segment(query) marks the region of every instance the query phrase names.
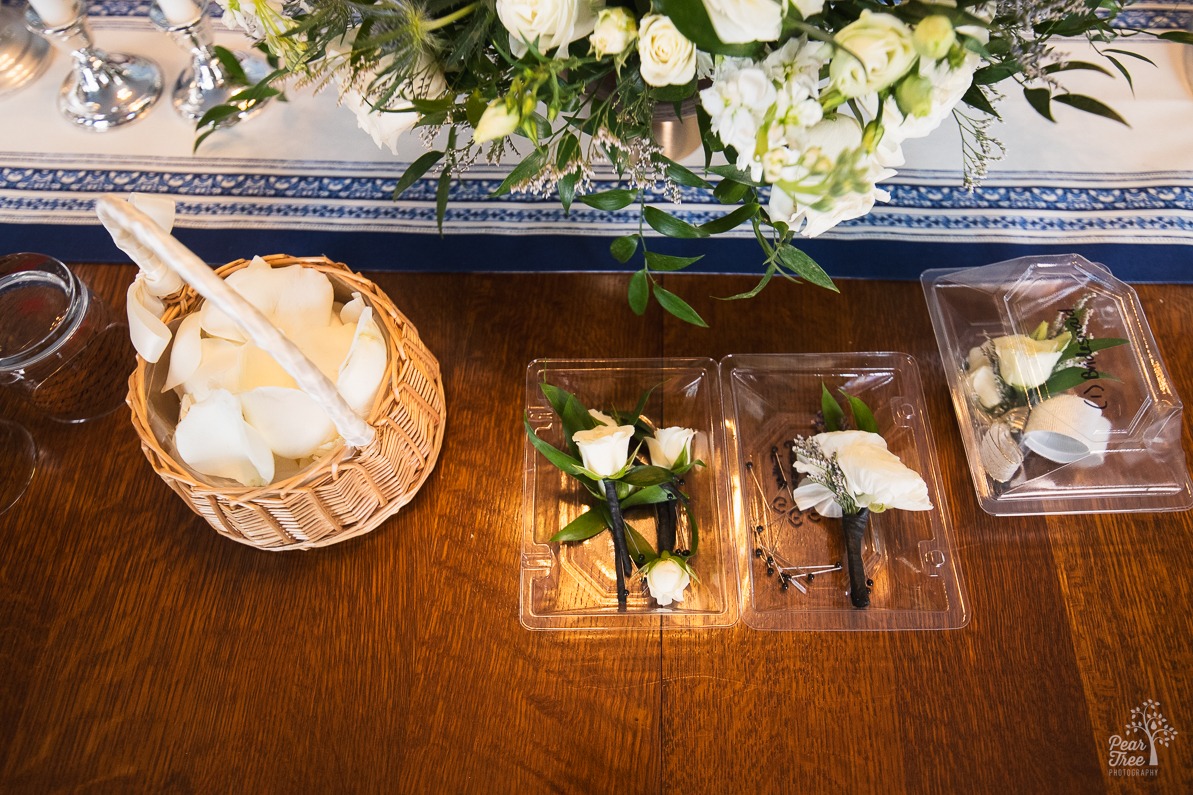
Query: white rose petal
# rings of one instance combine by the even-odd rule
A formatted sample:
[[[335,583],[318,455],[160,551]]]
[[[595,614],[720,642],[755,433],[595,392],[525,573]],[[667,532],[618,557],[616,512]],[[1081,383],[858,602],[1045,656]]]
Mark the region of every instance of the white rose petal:
[[[990,366],[982,366],[970,372],[968,376],[968,382],[972,393],[983,408],[991,409],[1003,402],[1003,393],[1001,383]]]
[[[182,320],[175,334],[171,351],[167,377],[161,391],[165,392],[173,389],[190,378],[199,367],[202,359],[202,343],[200,319],[198,313],[191,313]]]
[[[686,455],[685,461],[691,464],[691,446],[695,431],[692,429],[680,427],[659,428],[653,437],[649,437],[645,440],[649,450],[651,463],[655,466],[671,469],[682,454]]]
[[[579,431],[572,436],[580,451],[584,467],[601,478],[611,477],[624,468],[629,458],[629,447],[634,431],[633,426],[617,426],[601,425],[589,430]]]
[[[619,423],[610,416],[604,413],[594,409],[589,409],[589,415],[601,425],[616,427]]]
[[[642,19],[639,30],[638,51],[641,61],[640,70],[644,81],[651,86],[686,85],[695,78],[696,50],[692,42],[682,35],[667,16],[659,15],[648,15]]]
[[[788,0],[788,3],[797,10],[804,19],[820,13],[823,9],[824,4],[824,0]]]
[[[360,315],[349,352],[339,370],[336,386],[340,393],[358,415],[368,419],[386,371],[388,357],[384,338],[372,315],[372,307],[366,307]]]
[[[263,387],[297,388],[297,383],[289,374],[268,352],[250,342],[238,346],[240,378],[239,384],[235,387],[227,387],[233,391],[247,391]]]
[[[242,346],[237,343],[219,338],[203,338],[200,343],[200,364],[179,387],[183,395],[189,395],[198,401],[207,398],[213,390],[220,389],[235,393],[240,391],[242,375]]]
[[[180,457],[191,468],[204,475],[232,479],[246,486],[262,486],[272,481],[274,474],[274,456],[262,435],[244,421],[239,398],[225,390],[214,390],[207,399],[194,402],[176,427],[174,440]]]
[[[275,387],[262,387],[241,393],[240,397],[246,421],[261,434],[273,453],[283,458],[300,459],[311,457],[320,446],[336,437],[337,431],[327,414],[313,399],[300,390]]]

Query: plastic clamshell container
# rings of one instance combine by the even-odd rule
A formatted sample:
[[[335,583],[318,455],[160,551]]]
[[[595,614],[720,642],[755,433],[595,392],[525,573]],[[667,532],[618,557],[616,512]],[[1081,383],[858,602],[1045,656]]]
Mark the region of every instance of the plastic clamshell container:
[[[978,268],[925,270],[921,278],[979,504],[992,515],[1184,510],[1193,507],[1193,492],[1181,443],[1183,408],[1167,372],[1135,291],[1100,265],[1076,255],[1019,258]],[[984,409],[979,401],[968,371],[971,350],[1002,337],[1031,334],[1043,321],[1072,334],[1080,346],[1075,357],[1056,363],[1056,370],[1076,367],[1084,375],[1075,384],[1052,391],[1047,384],[1021,386],[1017,415]],[[1023,463],[1015,470],[992,453],[1000,444]],[[1013,440],[986,438],[1001,421]],[[1123,339],[1126,343],[1093,351],[1097,340]]]
[[[901,353],[730,355],[721,364],[727,448],[730,456],[730,489],[738,541],[742,618],[747,625],[758,630],[906,630],[963,628],[969,621],[968,601],[958,563],[917,366],[913,358]],[[781,588],[777,572],[767,573],[770,567],[831,565],[845,558],[841,519],[821,517],[814,511],[799,512],[790,494],[798,476],[792,471],[790,445],[796,436],[810,436],[822,430],[821,384],[839,397],[840,389],[868,404],[890,451],[923,477],[934,509],[927,511],[889,510],[871,515],[863,546],[863,564],[872,583],[870,607],[858,610],[850,604],[847,571],[795,578],[801,587]]]
[[[539,387],[544,382],[569,391],[589,409],[632,411],[645,391],[653,390],[643,413],[658,427],[680,426],[695,429],[691,455],[705,464],[686,473],[682,487],[689,497],[699,536],[697,554],[690,559],[699,579],[686,589],[683,601],[659,608],[640,578],[630,580],[627,611],[618,612],[611,533],[606,531],[582,542],[551,543],[551,537],[587,509],[593,499],[578,481],[556,468],[526,440],[523,503],[524,517],[520,588],[520,622],[529,629],[591,630],[728,627],[739,618],[736,552],[727,510],[720,413],[721,401],[716,363],[708,359],[627,360],[541,360],[532,361],[526,372],[526,414],[531,428],[543,439],[561,450],[566,446],[559,421]],[[626,520],[653,545],[657,542],[653,506],[641,506],[626,513]]]

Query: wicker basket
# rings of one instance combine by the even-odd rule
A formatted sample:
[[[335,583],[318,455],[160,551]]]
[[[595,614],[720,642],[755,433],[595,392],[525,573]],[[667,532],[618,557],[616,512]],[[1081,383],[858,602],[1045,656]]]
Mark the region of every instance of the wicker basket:
[[[178,414],[162,413],[159,395],[168,360],[151,365],[140,358],[130,379],[129,404],[145,455],[160,477],[223,536],[258,548],[272,550],[308,549],[330,545],[371,531],[409,502],[432,471],[442,444],[445,420],[444,397],[437,360],[422,343],[414,326],[374,284],[340,264],[321,257],[303,258],[276,255],[263,258],[274,268],[297,264],[318,270],[331,278],[339,301],[358,291],[372,309],[389,346],[388,370],[367,425],[352,415],[371,439],[356,446],[342,441],[328,454],[290,478],[254,489],[234,484],[215,486],[207,483],[171,455],[163,441],[172,430]],[[198,309],[203,300],[190,285],[168,299],[162,320],[168,324]],[[221,278],[249,264],[241,259],[215,271]],[[338,393],[325,401],[309,389],[305,390],[323,404],[339,399]],[[162,251],[182,244],[169,237]],[[192,285],[197,281],[178,271]],[[147,233],[137,228],[138,238]]]
[[[302,265],[320,271],[332,281],[337,299],[345,302],[356,291],[371,308],[389,348],[387,371],[367,422],[356,415],[329,379],[257,310],[223,282],[223,277],[249,264],[241,259],[213,271],[145,214],[116,196],[103,196],[94,207],[115,241],[154,279],[175,272],[187,285],[166,298],[161,320],[168,324],[196,311],[206,299],[235,319],[253,342],[269,352],[309,396],[323,407],[343,437],[333,450],[297,473],[263,487],[246,487],[229,480],[214,486],[173,457],[171,440],[178,417],[178,397],[160,390],[168,368],[166,360],[151,365],[138,356],[136,369],[129,379],[129,405],[142,448],[157,474],[222,535],[260,549],[308,549],[327,546],[369,532],[409,502],[435,466],[444,433],[444,395],[437,362],[419,338],[419,333],[375,284],[327,258],[265,257],[270,266]]]

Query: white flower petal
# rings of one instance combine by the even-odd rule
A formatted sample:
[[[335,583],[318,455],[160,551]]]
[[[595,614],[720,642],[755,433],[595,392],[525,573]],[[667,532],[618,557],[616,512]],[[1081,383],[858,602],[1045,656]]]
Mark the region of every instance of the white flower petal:
[[[263,387],[297,388],[296,382],[269,353],[250,342],[238,347],[239,353],[239,368],[240,372],[237,390],[244,392]]]
[[[180,324],[174,336],[174,341],[171,351],[167,377],[161,391],[166,392],[185,382],[199,368],[202,356],[200,316],[197,312],[186,316]]]
[[[248,423],[260,433],[275,455],[285,458],[300,459],[311,457],[320,446],[335,438],[336,429],[326,412],[311,398],[300,390],[275,387],[261,387],[240,394],[244,417]]]
[[[189,395],[198,400],[206,399],[214,389],[222,389],[235,393],[240,391],[241,371],[241,346],[237,343],[218,338],[205,338],[200,341],[200,364],[180,386],[184,396]]]
[[[378,326],[372,317],[372,307],[365,307],[358,321],[351,347],[339,371],[336,386],[340,393],[358,415],[368,419],[386,371],[388,358],[385,341]]]
[[[272,481],[274,473],[273,455],[261,434],[243,421],[240,399],[226,390],[216,390],[205,400],[195,402],[176,428],[175,443],[180,457],[191,468],[204,475],[232,479],[246,486],[262,486]]]
[[[128,320],[130,337],[136,352],[149,363],[157,362],[170,342],[171,334],[167,326],[159,319],[164,309],[164,304],[160,299],[151,295],[145,290],[143,277],[139,274],[126,291],[126,311]]]

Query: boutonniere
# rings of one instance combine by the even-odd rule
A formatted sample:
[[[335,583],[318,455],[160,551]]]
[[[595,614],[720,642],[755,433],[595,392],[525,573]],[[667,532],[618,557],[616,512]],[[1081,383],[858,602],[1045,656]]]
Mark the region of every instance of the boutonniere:
[[[854,429],[845,429],[845,413],[834,397],[822,386],[822,410],[826,431],[812,436],[799,436],[793,441],[794,469],[802,476],[792,494],[799,510],[814,510],[823,517],[841,518],[849,572],[851,601],[856,608],[868,607],[870,589],[862,558],[862,543],[871,514],[893,509],[922,511],[932,509],[925,480],[889,450],[870,409],[859,398],[846,395],[854,420]]]
[[[523,425],[532,444],[553,465],[582,484],[590,508],[562,528],[549,540],[554,543],[580,543],[609,530],[612,539],[619,610],[626,610],[629,583],[641,581],[660,607],[683,601],[685,590],[698,579],[691,562],[698,552],[700,532],[688,506],[690,498],[682,489],[684,476],[704,463],[693,458],[692,445],[698,435],[695,429],[676,427],[657,428],[644,413],[651,391],[644,393],[633,410],[590,411],[574,394],[544,382],[541,390],[561,422],[566,446],[560,449],[537,436],[526,416]],[[655,520],[654,544],[626,518],[646,515],[649,509]]]

